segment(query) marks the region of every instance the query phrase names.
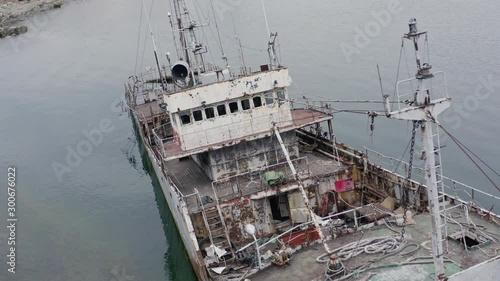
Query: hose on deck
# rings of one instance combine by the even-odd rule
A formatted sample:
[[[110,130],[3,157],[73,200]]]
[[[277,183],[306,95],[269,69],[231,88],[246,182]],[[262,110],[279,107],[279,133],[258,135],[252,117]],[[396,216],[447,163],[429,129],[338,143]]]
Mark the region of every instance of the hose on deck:
[[[402,239],[401,235],[392,235],[373,238],[361,239],[335,249],[328,253],[323,254],[317,257],[316,261],[320,263],[326,263],[325,274],[326,281],[340,281],[349,279],[354,276],[358,276],[363,272],[375,268],[374,263],[393,255],[399,253],[409,246],[413,246],[415,248],[400,254],[400,255],[405,256],[413,254],[418,250],[420,246],[416,244],[408,244],[409,236],[405,235]],[[345,266],[343,262],[364,253],[369,255],[380,254],[379,257],[364,264],[354,269],[350,272]],[[386,266],[388,267],[398,266],[398,264],[391,264]],[[326,255],[330,258],[325,259]]]

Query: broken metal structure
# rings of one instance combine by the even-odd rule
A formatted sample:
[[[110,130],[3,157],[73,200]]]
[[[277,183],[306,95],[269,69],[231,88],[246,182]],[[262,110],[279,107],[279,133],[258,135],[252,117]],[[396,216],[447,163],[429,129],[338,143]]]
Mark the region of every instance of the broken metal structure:
[[[375,163],[367,150],[363,153],[336,141],[333,129],[333,103],[308,99],[291,99],[288,91],[291,81],[287,68],[280,65],[274,53],[275,34],[270,34],[268,63],[253,69],[243,66],[239,73],[228,66],[220,68],[206,62],[203,57],[207,47],[197,41],[197,23],[191,19],[184,0],[173,0],[174,15],[169,15],[177,50],[177,62],[166,67],[158,63],[157,69],[130,77],[125,86],[128,108],[138,135],[145,147],[196,274],[200,280],[236,280],[272,270],[272,263],[294,267],[294,261],[290,261],[291,253],[318,242],[323,243],[326,254],[334,252],[331,242],[358,231],[386,223],[389,216],[399,226],[405,226],[411,218],[394,210],[401,205],[410,205],[414,213],[431,213],[433,234],[432,246],[437,278],[442,278],[445,273],[441,267],[445,253],[441,243],[447,239],[444,222],[453,220],[444,210],[468,206],[467,213],[478,213],[489,220],[499,219],[496,215],[445,191],[447,179],[441,174],[439,145],[431,129],[437,115],[449,105],[449,98],[435,100],[431,93],[436,86],[428,85],[432,75],[430,65],[421,63],[418,57],[417,40],[423,33],[411,29],[406,37],[414,41],[417,49],[417,90],[410,108],[393,110],[387,107],[387,115],[392,118],[416,120],[423,134],[427,178],[424,184]],[[346,278],[347,269],[340,275],[340,260],[333,256],[330,268],[338,278]],[[496,236],[473,232],[485,241],[498,243]],[[467,243],[465,230],[453,236]],[[393,250],[405,245],[409,237],[405,236]]]

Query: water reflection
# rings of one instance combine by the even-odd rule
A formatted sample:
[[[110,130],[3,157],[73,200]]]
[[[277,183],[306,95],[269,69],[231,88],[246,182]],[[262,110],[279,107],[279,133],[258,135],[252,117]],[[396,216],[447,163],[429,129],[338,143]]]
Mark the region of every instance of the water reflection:
[[[136,139],[142,160],[142,163],[145,171],[151,176],[153,188],[155,194],[157,205],[161,218],[166,239],[169,242],[167,250],[164,256],[165,262],[165,276],[167,280],[177,281],[175,280],[184,281],[195,280],[197,279],[192,267],[178,231],[173,217],[169,209],[154,170],[149,159],[146,151],[144,145],[136,134]]]

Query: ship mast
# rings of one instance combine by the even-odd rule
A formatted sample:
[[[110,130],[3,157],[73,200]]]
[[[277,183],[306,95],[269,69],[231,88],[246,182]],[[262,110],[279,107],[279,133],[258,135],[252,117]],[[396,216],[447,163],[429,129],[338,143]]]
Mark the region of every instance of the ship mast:
[[[147,20],[150,34],[152,40],[154,51],[155,60],[158,72],[161,85],[163,90],[166,90],[166,84],[167,84],[166,80],[162,74],[162,73],[158,56],[158,53],[156,43],[151,25],[151,23],[144,1],[142,1],[142,10],[143,10]]]
[[[185,1],[183,0],[173,0],[174,16],[175,26],[170,18],[171,26],[172,26],[177,28],[179,33],[178,43],[176,43],[180,49],[178,52],[179,60],[185,61],[188,65],[197,70],[198,74],[205,70],[203,59],[203,54],[207,52],[202,43],[197,41],[195,30],[200,26],[195,21],[191,19],[190,14]],[[178,40],[177,39],[174,35],[174,40]],[[170,13],[168,17],[171,17]],[[192,57],[190,54],[192,51]]]
[[[423,156],[425,163],[427,196],[432,222],[432,248],[435,270],[435,278],[439,280],[445,278],[443,258],[445,251],[443,243],[446,239],[446,222],[442,222],[441,215],[445,215],[444,196],[442,193],[442,181],[438,127],[436,126],[436,131],[433,135],[433,125],[438,124],[437,116],[449,107],[451,99],[447,96],[437,99],[432,99],[433,92],[432,79],[435,77],[431,70],[432,66],[427,62],[423,62],[420,55],[418,42],[422,35],[426,36],[426,32],[417,30],[417,23],[416,19],[410,19],[409,24],[409,31],[403,38],[412,41],[414,46],[415,52],[417,71],[414,79],[417,81],[417,90],[413,93],[414,99],[409,102],[410,106],[391,112],[388,96],[384,95],[386,113],[389,118],[414,121],[421,130],[423,149]],[[408,196],[402,196],[407,200]]]
[[[268,52],[270,63],[270,67],[271,69],[275,69],[280,66],[278,60],[275,47],[276,39],[278,35],[278,33],[271,33],[270,30],[265,7],[264,0],[262,0],[262,7],[266,26],[267,34],[268,37],[269,35],[268,46]]]

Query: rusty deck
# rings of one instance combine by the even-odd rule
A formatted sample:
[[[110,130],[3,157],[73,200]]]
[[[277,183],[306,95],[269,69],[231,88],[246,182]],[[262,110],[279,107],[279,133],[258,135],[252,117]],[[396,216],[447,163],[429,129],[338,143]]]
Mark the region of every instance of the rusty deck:
[[[422,264],[399,266],[389,266],[409,259],[419,257],[427,257],[431,256],[430,242],[431,220],[429,213],[423,213],[413,217],[416,223],[415,225],[406,226],[406,233],[411,236],[409,243],[420,245],[414,254],[408,255],[395,254],[373,264],[381,268],[364,272],[352,280],[378,281],[407,280],[433,280],[434,267],[431,259]],[[284,268],[274,265],[249,277],[252,280],[300,281],[315,280],[325,280],[325,264],[316,262],[316,257],[324,253],[324,249],[319,245],[295,252],[290,265]],[[449,251],[446,257],[454,262],[445,262],[445,271],[448,276],[471,267],[482,262],[489,260],[499,253],[500,242],[487,243],[477,248],[465,250],[464,246],[457,241],[451,240],[449,244]],[[396,234],[400,232],[401,228],[393,226],[396,233],[384,226],[379,226],[374,228],[338,238],[328,242],[331,249],[362,239]],[[493,222],[488,221],[475,214],[469,213],[470,217],[477,225],[481,225],[488,234],[495,237],[500,237],[500,227]],[[380,256],[374,255],[362,254],[345,262],[345,266],[351,269],[372,261]],[[465,212],[456,210],[455,215],[459,221],[465,223]],[[449,233],[460,229],[457,225],[449,223]],[[402,253],[411,251],[412,247],[403,251]]]
[[[167,171],[169,176],[182,194],[186,195],[193,194],[197,189],[201,197],[208,196],[214,199],[214,192],[212,186],[212,181],[196,163],[192,158],[185,158],[180,160],[177,159],[167,162]],[[324,176],[334,174],[346,168],[339,164],[331,158],[315,152],[301,152],[301,157],[307,157],[307,161],[303,161],[295,162],[297,171],[302,171],[302,177],[307,178],[317,177],[320,178]],[[242,193],[234,193],[229,190],[217,189],[218,195],[222,200],[227,201],[242,195],[246,195],[261,191],[266,188],[259,184],[251,185],[250,182],[260,182],[260,178],[248,175],[237,178],[233,178],[226,182],[227,185],[238,185],[247,187]],[[281,165],[272,168],[273,171],[281,171],[287,174],[288,165],[286,162]]]
[[[167,115],[169,114],[161,109],[155,101],[137,105],[134,109],[137,113],[140,116],[138,116],[141,120],[145,119],[149,121],[155,117],[165,115],[169,116]]]

